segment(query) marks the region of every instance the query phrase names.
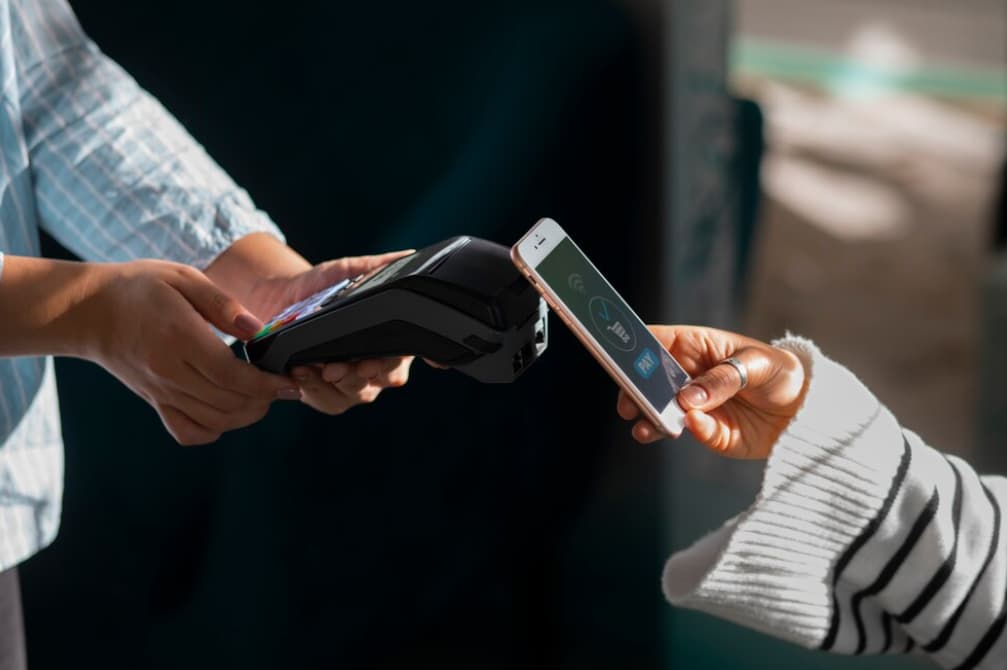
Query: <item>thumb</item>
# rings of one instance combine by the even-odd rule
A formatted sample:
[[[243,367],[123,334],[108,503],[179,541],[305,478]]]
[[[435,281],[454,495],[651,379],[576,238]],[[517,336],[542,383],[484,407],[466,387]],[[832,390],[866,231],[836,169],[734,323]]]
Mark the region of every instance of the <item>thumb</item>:
[[[215,284],[199,271],[174,279],[171,283],[195,309],[207,321],[224,333],[246,340],[251,338],[262,329],[263,323],[248,310],[237,300]]]
[[[372,271],[400,258],[412,254],[416,250],[402,250],[381,254],[350,257],[346,257],[321,263],[316,268],[316,280],[319,284],[318,290],[342,280]]]
[[[741,372],[726,359],[710,368],[689,382],[678,394],[679,403],[685,411],[696,410],[707,412],[720,406],[746,388],[755,388],[765,383],[771,375],[773,363],[764,351],[754,347],[745,347],[734,352],[730,357],[739,363],[745,374],[744,386]]]

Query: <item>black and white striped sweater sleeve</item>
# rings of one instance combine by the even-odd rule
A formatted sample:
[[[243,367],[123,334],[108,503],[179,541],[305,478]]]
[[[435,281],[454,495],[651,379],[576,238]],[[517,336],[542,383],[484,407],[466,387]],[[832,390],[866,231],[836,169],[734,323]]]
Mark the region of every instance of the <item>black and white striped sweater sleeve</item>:
[[[851,372],[822,355],[812,342],[792,336],[774,343],[795,352],[804,362],[811,380],[803,407],[771,453],[758,498],[748,510],[668,561],[662,584],[671,603],[707,612],[811,648],[846,654],[924,653],[945,668],[1007,669],[1007,528],[1007,478],[978,475],[965,461],[928,447],[917,435],[900,427],[895,418]]]

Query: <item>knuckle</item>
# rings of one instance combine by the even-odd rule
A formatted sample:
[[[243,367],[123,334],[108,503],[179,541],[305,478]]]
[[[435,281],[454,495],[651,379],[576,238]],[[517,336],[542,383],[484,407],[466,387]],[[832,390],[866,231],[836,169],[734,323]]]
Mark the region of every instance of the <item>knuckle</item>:
[[[389,375],[386,379],[385,387],[399,388],[404,386],[408,381],[408,374],[403,373]]]
[[[179,263],[173,264],[165,263],[165,269],[172,269],[178,278],[188,282],[197,281],[204,276],[202,272],[191,266]]]
[[[355,375],[350,375],[336,385],[338,389],[348,394],[358,394],[367,384],[366,380],[362,379]]]
[[[143,365],[151,374],[158,378],[164,378],[169,376],[171,371],[171,365],[167,359],[161,356],[154,354],[148,354],[143,359]]]
[[[731,388],[732,383],[736,383],[737,373],[732,366],[726,365],[720,365],[710,371],[708,376],[711,381],[710,390],[715,393],[721,393]]]
[[[726,426],[721,425],[716,432],[711,445],[713,449],[721,453],[727,452],[730,446],[730,431]]]
[[[182,263],[176,263],[154,259],[150,262],[155,262],[167,269],[172,269],[181,276],[186,276],[190,277],[196,274],[199,274],[197,270],[192,266]]]
[[[211,292],[210,301],[214,309],[220,312],[225,312],[232,308],[232,299],[225,293],[217,289],[213,289]]]
[[[235,359],[233,360],[228,359],[226,363],[219,366],[216,374],[216,378],[219,385],[228,390],[245,390],[244,386],[254,391],[255,385],[249,383],[249,380],[245,378],[243,374],[246,371],[241,367],[243,364]]]

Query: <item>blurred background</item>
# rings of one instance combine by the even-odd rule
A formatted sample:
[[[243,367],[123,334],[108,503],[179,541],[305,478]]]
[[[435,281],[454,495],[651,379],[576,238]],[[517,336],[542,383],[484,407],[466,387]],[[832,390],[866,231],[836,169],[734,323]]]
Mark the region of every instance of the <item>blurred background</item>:
[[[310,260],[424,245],[460,233],[511,243],[542,215],[558,219],[646,320],[720,324],[767,340],[791,331],[814,338],[826,353],[851,367],[901,419],[933,444],[992,470],[1006,471],[1007,397],[998,386],[1007,371],[1007,270],[1004,186],[1007,127],[1007,5],[1001,0],[524,0],[426,3],[216,2],[131,3],[78,0],[72,6],[94,40],[177,115]],[[517,384],[494,388],[416,364],[411,383],[341,417],[323,417],[297,406],[276,406],[265,421],[202,449],[179,449],[164,433],[154,412],[95,367],[76,361],[58,361],[67,455],[63,526],[56,544],[21,566],[31,667],[61,668],[98,658],[106,668],[749,668],[920,668],[916,659],[848,659],[805,651],[664,603],[658,586],[663,559],[746,507],[759,482],[760,465],[719,461],[686,440],[644,448],[632,442],[614,412],[614,385],[555,320],[549,351]]]

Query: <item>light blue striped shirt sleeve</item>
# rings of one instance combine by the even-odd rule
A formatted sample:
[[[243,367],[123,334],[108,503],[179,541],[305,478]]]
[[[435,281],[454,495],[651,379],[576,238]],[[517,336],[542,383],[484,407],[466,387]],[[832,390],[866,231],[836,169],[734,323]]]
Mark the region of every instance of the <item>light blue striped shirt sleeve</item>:
[[[65,246],[89,261],[122,261],[150,256],[204,267],[239,238],[253,232],[266,232],[283,239],[278,229],[227,176],[167,111],[86,37],[65,0],[0,0],[0,183],[0,292],[4,256],[39,256],[39,226],[44,227]],[[60,523],[64,467],[54,362],[49,357],[0,358],[0,572],[18,563],[54,540]]]
[[[118,261],[150,257],[177,261],[203,268],[237,239],[252,232],[267,232],[282,240],[281,232],[166,110],[86,36],[65,1],[13,2],[21,7],[12,17],[13,46],[16,52],[24,129],[41,225],[65,246],[87,260]]]

